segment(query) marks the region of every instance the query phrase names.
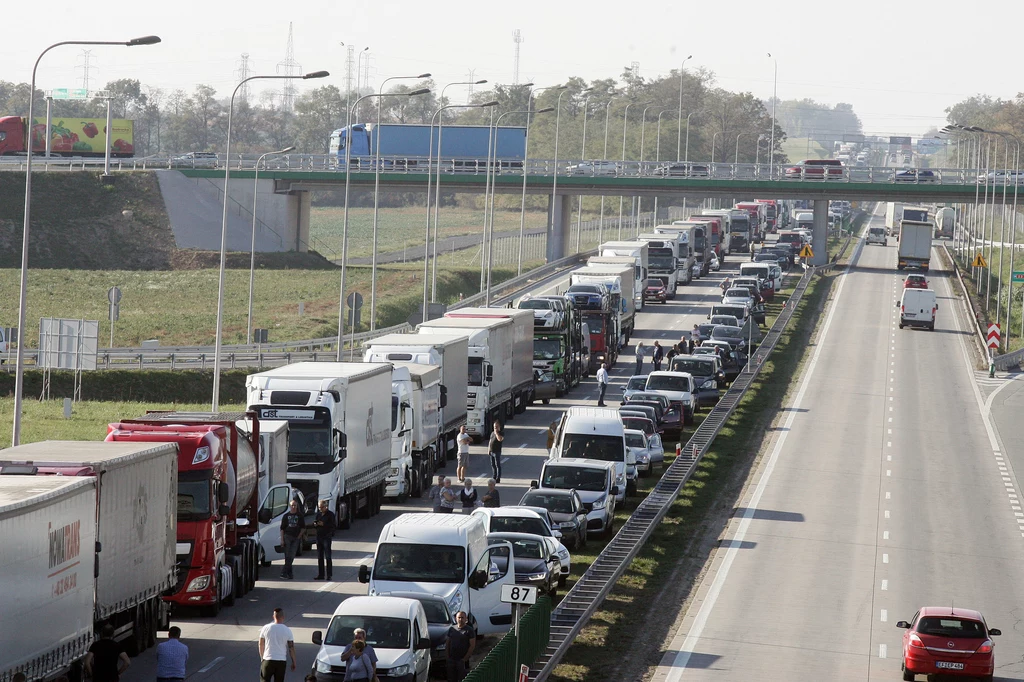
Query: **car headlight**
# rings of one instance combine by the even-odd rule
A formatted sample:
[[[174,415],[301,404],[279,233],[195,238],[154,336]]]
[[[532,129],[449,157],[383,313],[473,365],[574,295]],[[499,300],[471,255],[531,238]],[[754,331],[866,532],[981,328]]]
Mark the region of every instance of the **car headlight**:
[[[593,502],[592,507],[595,510],[602,509],[606,506],[607,500],[607,496],[603,495],[598,498]]]
[[[325,660],[317,659],[316,662],[316,671],[319,673],[331,673],[331,666],[329,662]]]
[[[567,522],[563,522],[559,523],[559,528],[566,529],[572,529],[576,525],[573,521],[569,521]]]
[[[564,559],[568,560],[570,556],[568,550],[563,547],[558,550],[557,555],[560,559]]]
[[[650,457],[648,453],[644,452],[638,454],[638,460],[645,463],[649,461]]]
[[[390,476],[395,477],[397,477],[399,473],[399,469],[397,468],[390,468]]]
[[[412,670],[410,665],[406,664],[397,666],[391,668],[389,675],[395,677],[400,677],[411,674]]]
[[[194,592],[206,590],[209,587],[211,578],[209,575],[205,575],[193,579],[187,587],[186,592]]]
[[[543,580],[548,576],[547,572],[539,572],[537,573],[529,574],[525,577],[529,580]]]
[[[706,389],[712,389],[716,387],[714,380],[707,380],[702,384],[701,388]]]
[[[452,613],[456,613],[462,610],[463,602],[463,597],[461,590],[457,590],[450,599],[448,603],[449,608]]]
[[[624,473],[622,474],[617,474],[615,479],[617,484],[621,484],[624,483],[625,479],[625,475]]]

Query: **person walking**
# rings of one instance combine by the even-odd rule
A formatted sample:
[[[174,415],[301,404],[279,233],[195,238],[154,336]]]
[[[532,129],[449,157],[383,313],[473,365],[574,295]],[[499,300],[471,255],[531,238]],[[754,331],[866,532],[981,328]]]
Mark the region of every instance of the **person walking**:
[[[175,625],[168,629],[168,639],[157,646],[157,682],[182,682],[186,675],[186,666],[189,654],[188,646],[180,642],[181,629]]]
[[[131,663],[130,659],[119,643],[114,640],[115,628],[107,622],[101,629],[100,638],[91,645],[84,659],[84,667],[86,672],[91,678],[93,682],[119,682],[121,675],[127,670]]]
[[[293,633],[284,623],[284,613],[282,608],[274,608],[272,622],[264,625],[259,634],[258,647],[261,660],[260,677],[260,682],[284,682],[287,664],[287,659],[291,659],[291,670],[295,671],[297,667]]]
[[[447,682],[461,682],[466,676],[468,662],[475,648],[475,635],[473,630],[470,626],[466,612],[460,611],[455,614],[455,625],[450,627],[447,634],[445,645],[446,654]]]
[[[504,438],[500,422],[495,421],[493,427],[488,446],[490,460],[492,471],[492,476],[498,484],[501,480],[501,467],[502,449]]]
[[[320,499],[318,505],[318,509],[314,523],[316,530],[318,572],[314,580],[332,580],[333,567],[332,560],[332,543],[337,524],[335,515],[329,508],[329,499]]]
[[[301,539],[305,531],[305,518],[301,511],[297,499],[292,499],[289,504],[289,511],[283,515],[280,530],[281,544],[284,548],[285,562],[281,575],[282,579],[293,579],[293,562],[298,550]]]
[[[341,660],[346,663],[344,682],[373,682],[377,679],[376,674],[378,658],[372,646],[366,642],[366,631],[362,628],[356,628],[353,632],[353,641],[345,647],[341,655]]]
[[[662,362],[664,357],[664,351],[658,340],[654,340],[654,351],[652,359],[654,371],[660,371]]]
[[[602,363],[596,374],[596,378],[599,385],[599,395],[597,405],[599,407],[605,407],[604,398],[608,385],[609,377],[605,363]]]
[[[440,499],[440,507],[439,512],[448,514],[453,513],[455,507],[458,500],[457,495],[452,488],[452,484],[451,479],[445,478],[439,493]]]
[[[487,482],[487,489],[482,496],[483,506],[487,508],[495,508],[500,507],[500,495],[498,490],[495,486],[496,482],[492,477]]]
[[[637,342],[635,355],[636,363],[634,375],[641,375],[643,366],[645,352],[642,342]]]
[[[465,425],[461,425],[456,441],[458,446],[457,463],[457,478],[459,482],[464,481],[469,461],[471,437],[466,431]]]
[[[473,509],[477,506],[479,496],[478,491],[472,486],[472,480],[468,478],[464,480],[464,488],[459,493],[459,497],[461,502],[463,513],[471,513]]]
[[[755,243],[752,239],[750,242],[749,248],[750,260],[753,261],[756,253],[755,247]]]
[[[428,493],[428,498],[433,502],[433,512],[437,513],[441,512],[441,502],[442,500],[441,491],[444,487],[445,478],[444,474],[439,474],[437,479],[437,483],[432,487]]]

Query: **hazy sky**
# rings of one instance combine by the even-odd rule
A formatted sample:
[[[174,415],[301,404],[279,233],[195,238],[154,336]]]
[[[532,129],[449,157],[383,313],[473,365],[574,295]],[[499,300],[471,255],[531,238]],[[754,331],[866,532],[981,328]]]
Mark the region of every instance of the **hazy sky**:
[[[0,45],[0,80],[29,81],[33,60],[51,41],[80,39],[119,40],[154,33],[163,37],[162,45],[136,48],[92,47],[90,75],[94,89],[109,80],[128,77],[168,90],[208,83],[226,97],[236,83],[241,53],[249,53],[251,73],[275,73],[285,54],[289,21],[294,25],[294,57],[304,71],[331,70],[329,82],[344,85],[346,51],[340,42],[371,48],[371,86],[387,77],[431,72],[437,84],[466,80],[469,70],[491,82],[512,82],[514,48],[513,29],[521,29],[520,83],[531,80],[539,86],[561,82],[572,75],[590,79],[617,76],[632,62],[639,62],[641,75],[650,78],[678,67],[681,59],[692,53],[687,69],[703,67],[714,72],[720,86],[769,98],[774,81],[770,52],[778,59],[778,94],[781,99],[810,98],[824,103],[851,102],[869,134],[918,134],[945,123],[944,108],[975,93],[1012,99],[1022,89],[1011,75],[1019,70],[1020,54],[1010,32],[1024,20],[1024,1],[1000,0],[952,14],[953,4],[918,0],[765,3],[759,0],[675,1],[652,3],[520,1],[500,4],[465,0],[380,0],[362,3],[316,0],[302,2],[177,0],[171,3],[112,0],[91,6],[72,6],[62,20],[52,7],[31,22],[40,30],[7,30]],[[44,89],[81,86],[84,58],[78,46],[55,48],[41,62],[37,84]],[[452,87],[448,96],[465,97],[465,91]]]

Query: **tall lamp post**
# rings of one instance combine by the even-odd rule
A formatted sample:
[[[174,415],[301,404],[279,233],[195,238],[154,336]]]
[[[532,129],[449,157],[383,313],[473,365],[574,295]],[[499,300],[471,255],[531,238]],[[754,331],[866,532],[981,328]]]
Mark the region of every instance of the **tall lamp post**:
[[[583,123],[581,151],[580,160],[586,162],[586,142],[587,122],[589,111],[589,103],[590,97],[587,96],[584,101],[583,114],[584,118]],[[576,237],[576,250],[577,254],[580,252],[582,227],[582,205],[583,195],[581,194],[578,200],[577,239]],[[592,89],[588,88],[588,92]]]
[[[351,138],[345,146],[345,186],[342,235],[342,264],[340,277],[338,331],[337,340],[336,358],[338,362],[342,361],[343,353],[345,306],[346,301],[345,292],[345,277],[347,261],[349,210],[349,203],[351,180]],[[372,93],[358,98],[348,114],[350,119],[362,100],[379,97],[379,93]],[[410,97],[430,93],[430,88],[420,88],[407,93],[402,93],[393,96]],[[351,137],[351,128],[347,132]],[[354,334],[354,323],[351,330]]]
[[[773,60],[774,66],[773,101],[772,102],[772,124],[770,148],[770,156],[769,169],[770,177],[774,177],[774,145],[776,121],[777,86],[777,60],[769,53],[766,55]]]
[[[690,119],[694,112],[690,112],[686,117],[686,135],[684,157],[684,163],[689,161],[688,160],[689,130],[690,124]]]
[[[720,130],[719,132],[714,133],[713,138],[713,142],[711,156],[711,163],[714,164],[715,160],[715,147],[717,136],[723,134]]]
[[[626,159],[626,129],[628,121],[628,113],[629,107],[637,103],[631,102],[626,105],[624,112],[623,129],[622,158],[623,166]],[[618,238],[621,239],[621,233],[623,217],[623,211],[624,197],[620,195],[620,200],[618,226]],[[638,103],[638,106],[645,106],[651,103],[649,102]]]
[[[693,57],[689,54],[682,62],[680,67],[679,88],[678,120],[677,123],[677,163],[680,159],[682,126],[683,96],[683,79],[685,63]],[[687,116],[687,135],[688,131],[689,116]]]
[[[646,116],[647,112],[653,105],[645,107],[642,112],[641,136],[639,162],[639,174],[644,175],[645,130],[646,122]],[[642,207],[642,199],[639,197],[634,197],[635,208],[633,209],[634,221],[634,228],[638,231],[635,233],[639,234],[639,222],[640,210]]]
[[[258,191],[258,175],[260,166],[265,160],[267,156],[285,154],[294,150],[295,146],[290,146],[281,150],[265,153],[259,157],[255,165],[253,199],[251,244],[250,257],[250,269],[247,324],[247,345],[252,344],[254,282],[256,230]]]
[[[738,133],[736,140],[736,147],[735,152],[734,165],[738,165],[738,156],[740,139],[744,133]]]
[[[318,71],[300,75],[258,75],[243,79],[236,85],[229,102],[229,113],[227,125],[222,219],[217,309],[215,336],[212,401],[211,411],[216,413],[219,409],[220,375],[222,343],[223,305],[225,282],[227,226],[228,207],[230,187],[230,149],[234,98],[240,89],[249,81],[271,79],[318,79],[331,75],[326,71]]]
[[[617,98],[612,95],[606,103],[606,113],[604,131],[604,144],[602,160],[607,161],[608,157],[609,116],[611,103]],[[605,204],[605,197],[603,194],[601,198],[599,222],[599,244],[603,242],[604,214]]]
[[[666,113],[672,113],[673,110],[664,110],[659,112],[657,120],[656,147],[656,153],[655,166],[658,166],[660,162],[660,143],[661,117]],[[654,201],[654,217],[655,225],[657,225],[658,207],[658,196],[655,194]]]
[[[375,132],[376,141],[374,155],[374,202],[372,224],[371,290],[370,297],[370,329],[374,330],[376,326],[376,285],[378,246],[378,230],[380,171],[380,134]],[[384,79],[379,86],[377,104],[376,125],[378,129],[381,124],[381,116],[383,92],[385,84],[393,80],[403,80],[422,79],[431,77],[431,73],[425,73],[415,76],[395,76]]]
[[[29,93],[28,116],[28,153],[26,159],[26,169],[23,226],[22,255],[20,270],[20,283],[18,329],[18,341],[16,353],[16,375],[14,397],[14,411],[12,433],[12,446],[19,445],[20,441],[24,362],[24,349],[27,291],[28,252],[29,245],[32,177],[32,160],[35,147],[34,140],[34,114],[35,86],[37,70],[42,57],[54,48],[69,45],[105,45],[130,47],[157,44],[162,40],[157,36],[146,36],[126,41],[84,41],[74,40],[57,42],[44,49],[37,58],[33,67]],[[45,135],[49,137],[51,131],[47,130]]]
[[[556,220],[556,204],[558,169],[558,150],[559,134],[560,112],[560,105],[561,99],[567,90],[567,86],[558,86],[559,94],[556,102],[555,111],[556,115],[554,149],[554,161],[552,190],[550,208],[550,216],[551,234],[554,235],[554,228]]]

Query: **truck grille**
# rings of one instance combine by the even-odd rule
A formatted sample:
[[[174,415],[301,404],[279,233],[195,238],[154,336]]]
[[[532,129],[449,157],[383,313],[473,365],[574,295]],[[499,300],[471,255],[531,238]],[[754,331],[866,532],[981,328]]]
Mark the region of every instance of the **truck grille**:
[[[192,564],[192,560],[195,546],[190,544],[190,548],[188,552],[184,554],[176,554],[175,573],[176,578],[175,583],[172,589],[172,594],[176,594],[180,592],[184,589],[189,570]]]
[[[306,514],[316,514],[317,502],[319,494],[319,486],[318,481],[300,480],[288,481],[292,487],[303,494]]]
[[[476,392],[467,392],[467,408],[476,408]]]

